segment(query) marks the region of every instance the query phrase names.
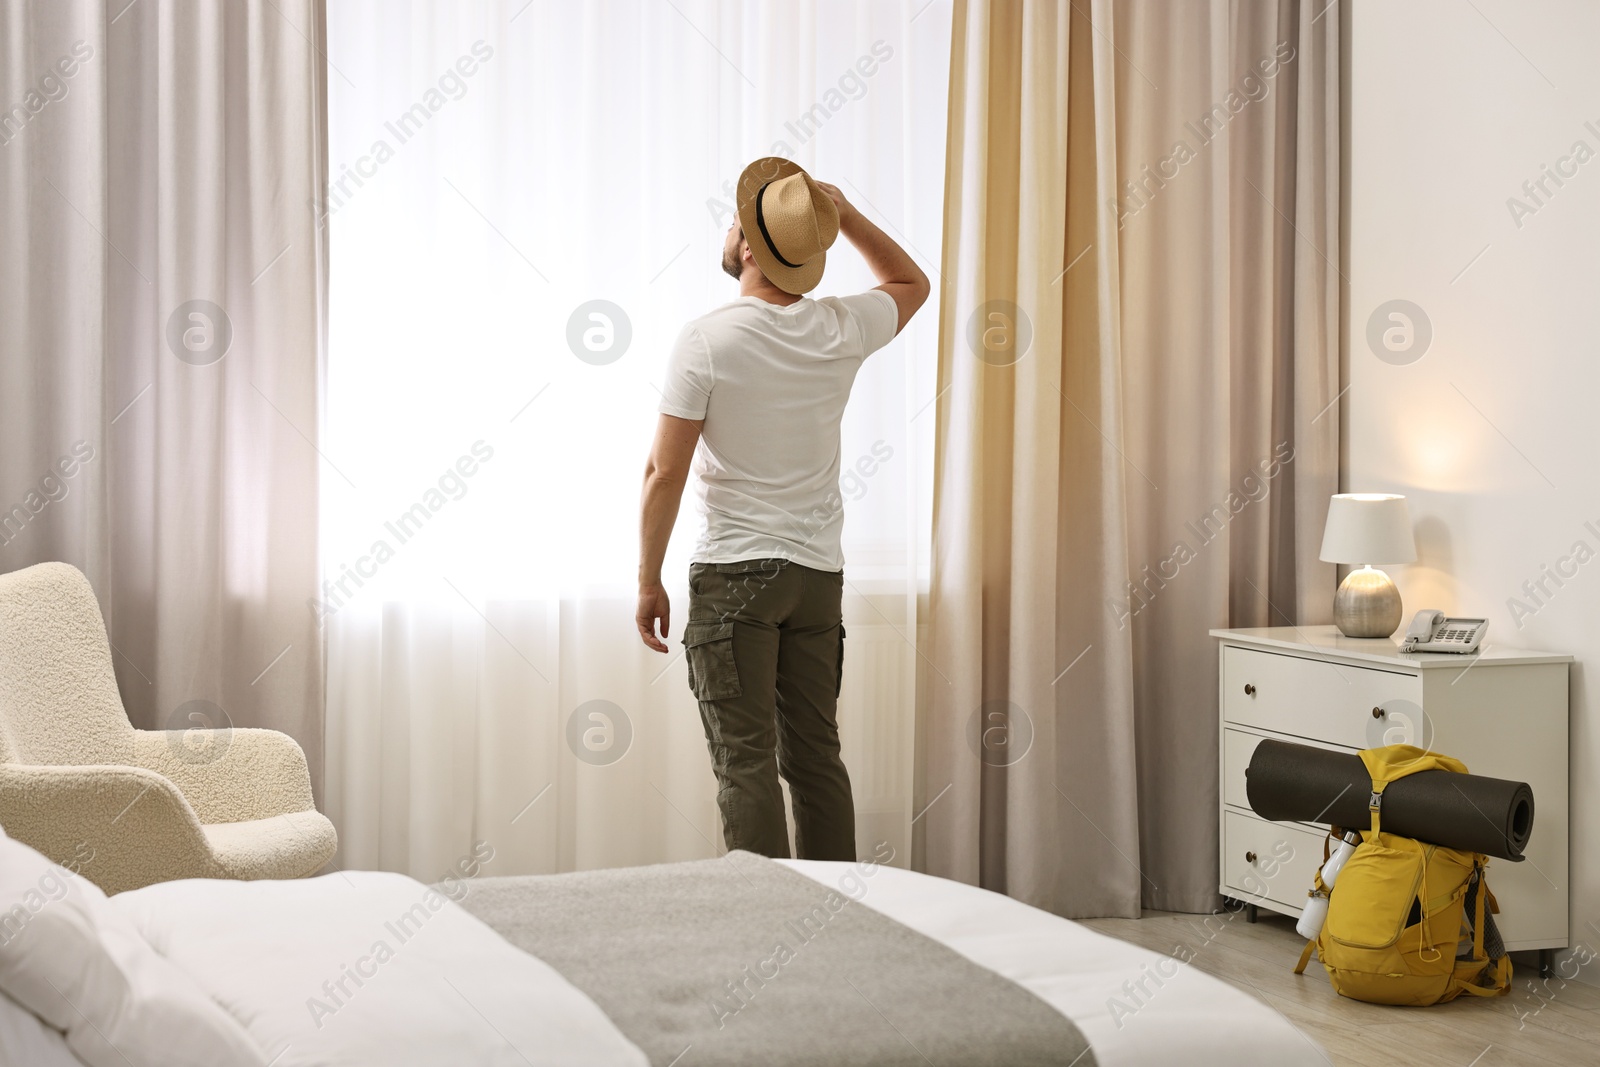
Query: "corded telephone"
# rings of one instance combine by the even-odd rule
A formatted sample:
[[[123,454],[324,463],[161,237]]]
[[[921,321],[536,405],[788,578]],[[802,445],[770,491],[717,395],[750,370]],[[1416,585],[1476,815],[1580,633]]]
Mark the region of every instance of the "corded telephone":
[[[1417,612],[1401,645],[1401,652],[1435,652],[1472,653],[1477,652],[1488,627],[1488,620],[1480,618],[1449,618],[1440,610],[1424,609]]]

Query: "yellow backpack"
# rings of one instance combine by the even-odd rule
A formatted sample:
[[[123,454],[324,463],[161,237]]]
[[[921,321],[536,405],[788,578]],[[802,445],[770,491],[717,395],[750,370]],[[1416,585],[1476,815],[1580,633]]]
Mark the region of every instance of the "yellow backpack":
[[[1486,855],[1424,843],[1380,830],[1381,797],[1388,783],[1418,771],[1441,769],[1466,774],[1467,768],[1460,761],[1405,744],[1360,752],[1372,780],[1371,827],[1339,873],[1331,892],[1317,875],[1315,892],[1329,896],[1327,918],[1318,939],[1307,943],[1294,973],[1302,973],[1314,948],[1338,994],[1366,1002],[1396,1005],[1430,1005],[1450,1001],[1460,995],[1497,996],[1509,992],[1512,966],[1490,916],[1499,909],[1485,882]]]

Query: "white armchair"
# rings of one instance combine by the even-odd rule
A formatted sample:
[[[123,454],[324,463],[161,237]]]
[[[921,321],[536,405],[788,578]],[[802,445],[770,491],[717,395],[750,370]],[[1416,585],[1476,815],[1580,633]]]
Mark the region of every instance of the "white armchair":
[[[47,563],[0,576],[0,823],[5,832],[112,893],[176,878],[296,878],[313,874],[331,859],[338,845],[333,824],[315,810],[304,753],[291,737],[269,729],[234,729],[213,735],[199,756],[190,745],[194,731],[135,731],[121,703],[103,620],[92,588],[81,571],[64,563]]]

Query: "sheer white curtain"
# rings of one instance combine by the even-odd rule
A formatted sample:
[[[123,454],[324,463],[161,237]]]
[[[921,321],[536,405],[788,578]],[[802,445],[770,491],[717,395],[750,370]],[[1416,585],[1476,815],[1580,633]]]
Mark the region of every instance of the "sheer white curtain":
[[[750,158],[783,153],[837,184],[935,273],[940,240],[950,17],[948,0],[862,5],[847,0],[761,5],[725,0],[597,3],[329,0],[330,188],[326,204],[332,252],[329,368],[323,450],[338,472],[323,487],[324,595],[315,607],[328,633],[327,810],[340,829],[343,865],[439,877],[483,842],[495,850],[489,873],[529,873],[705,857],[722,851],[711,771],[681,657],[650,654],[633,632],[637,497],[669,344],[683,322],[736,295],[716,264],[732,211],[727,187]],[[926,583],[937,307],[864,367],[842,432],[846,499],[848,661],[840,715],[864,850],[886,841],[909,860],[916,596]],[[686,559],[698,518],[687,498],[667,564],[677,638],[687,614]],[[873,284],[858,257],[841,242],[818,294],[856,291]]]
[[[185,729],[196,724],[280,728],[301,743],[320,794],[322,778],[322,642],[303,605],[318,583],[315,501],[328,470],[316,453],[325,248],[306,203],[323,170],[319,0],[202,4],[4,0],[0,10],[0,573],[55,559],[75,564],[89,576],[105,615],[123,704],[136,727]]]

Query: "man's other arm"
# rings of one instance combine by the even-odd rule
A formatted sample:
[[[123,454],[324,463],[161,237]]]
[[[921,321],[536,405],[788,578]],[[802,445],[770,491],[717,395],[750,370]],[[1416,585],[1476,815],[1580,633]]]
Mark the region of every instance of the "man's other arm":
[[[661,581],[661,569],[688,475],[693,454],[701,434],[705,420],[689,420],[661,414],[645,471],[641,503],[639,591],[636,613],[636,624],[642,640],[651,649],[664,653],[668,651],[664,641],[669,635],[670,603]]]

